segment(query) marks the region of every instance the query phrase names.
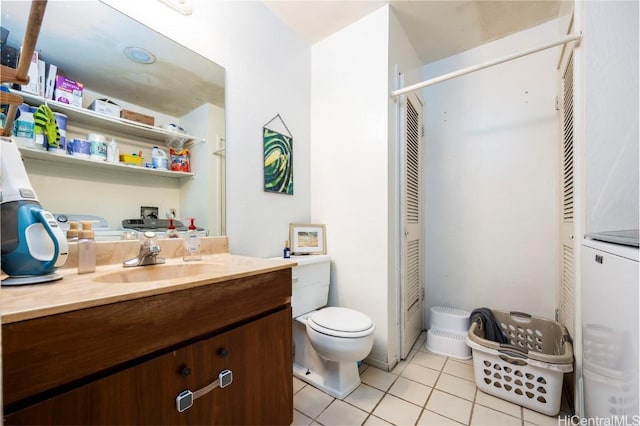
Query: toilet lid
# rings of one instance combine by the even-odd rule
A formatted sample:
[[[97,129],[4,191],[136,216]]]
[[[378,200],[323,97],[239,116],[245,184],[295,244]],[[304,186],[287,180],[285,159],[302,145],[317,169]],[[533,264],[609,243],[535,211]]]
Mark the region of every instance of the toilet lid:
[[[346,308],[334,307],[328,307],[320,310],[311,315],[307,320],[307,324],[316,331],[323,333],[340,337],[360,337],[372,333],[374,329],[374,325],[371,319],[366,315],[358,311]]]

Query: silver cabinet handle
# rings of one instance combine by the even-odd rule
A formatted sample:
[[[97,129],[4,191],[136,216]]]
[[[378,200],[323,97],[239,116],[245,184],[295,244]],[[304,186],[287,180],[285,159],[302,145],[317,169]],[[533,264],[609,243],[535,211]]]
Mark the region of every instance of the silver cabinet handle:
[[[176,408],[178,412],[182,412],[190,408],[195,400],[196,399],[208,393],[218,387],[224,388],[231,384],[233,379],[231,370],[226,369],[219,373],[218,379],[217,379],[208,385],[194,392],[187,390],[181,392],[176,398]]]

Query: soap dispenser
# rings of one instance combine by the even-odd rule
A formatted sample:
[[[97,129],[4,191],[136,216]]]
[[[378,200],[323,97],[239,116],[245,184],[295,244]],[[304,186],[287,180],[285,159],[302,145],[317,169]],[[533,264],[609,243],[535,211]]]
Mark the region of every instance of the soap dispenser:
[[[77,242],[79,238],[79,235],[80,231],[78,227],[78,223],[73,221],[72,221],[70,222],[69,223],[69,229],[67,230],[66,237],[68,242]]]
[[[79,232],[78,247],[78,272],[79,274],[95,272],[96,266],[96,254],[94,232],[92,229],[92,221],[83,221],[81,224],[82,228]]]
[[[202,256],[200,253],[200,241],[194,221],[194,218],[190,218],[190,224],[187,232],[184,238],[184,247],[185,251],[184,255],[183,260],[186,261],[202,260]]]
[[[168,217],[169,224],[167,229],[166,236],[168,238],[179,238],[179,235],[174,224],[174,219],[170,217],[169,219]]]

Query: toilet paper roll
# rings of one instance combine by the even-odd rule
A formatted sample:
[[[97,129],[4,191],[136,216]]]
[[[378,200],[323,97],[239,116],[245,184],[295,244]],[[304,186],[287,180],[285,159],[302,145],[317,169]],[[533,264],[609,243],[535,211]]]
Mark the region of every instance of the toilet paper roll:
[[[103,141],[90,140],[90,159],[96,161],[106,161],[107,157],[107,144]]]
[[[91,155],[91,142],[87,140],[77,138],[67,143],[67,150],[68,154],[76,156],[79,158],[84,158],[89,159]]]

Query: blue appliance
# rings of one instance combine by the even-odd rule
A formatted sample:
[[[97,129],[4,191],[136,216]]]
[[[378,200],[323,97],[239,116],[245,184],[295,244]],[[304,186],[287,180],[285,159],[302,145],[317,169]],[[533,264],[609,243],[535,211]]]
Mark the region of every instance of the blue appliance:
[[[2,285],[19,285],[40,283],[58,280],[63,277],[53,272],[65,263],[68,255],[68,244],[65,236],[53,215],[42,207],[30,182],[18,148],[10,138],[0,138],[1,188],[0,196],[1,244],[1,269],[8,277],[2,280]]]

